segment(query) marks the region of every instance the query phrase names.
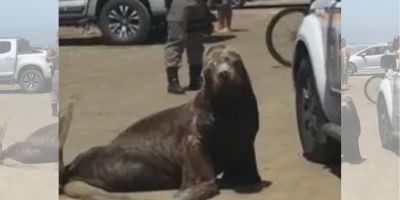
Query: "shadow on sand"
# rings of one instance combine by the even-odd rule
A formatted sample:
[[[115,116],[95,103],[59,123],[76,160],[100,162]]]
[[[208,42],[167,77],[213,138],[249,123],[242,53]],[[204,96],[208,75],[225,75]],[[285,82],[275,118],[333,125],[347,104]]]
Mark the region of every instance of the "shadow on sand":
[[[298,3],[294,4],[286,3],[279,3],[281,4],[265,5],[247,5],[241,8],[235,8],[236,10],[240,10],[257,9],[269,9],[284,8],[301,7],[307,7],[310,5],[307,3]]]
[[[59,41],[59,45],[62,46],[96,46],[107,45],[103,39],[103,38],[99,36],[94,36],[96,37],[82,37],[60,38]],[[166,36],[165,32],[159,31],[150,34],[147,40],[141,44],[137,45],[139,46],[148,45],[156,45],[165,44],[166,40]],[[210,35],[212,36],[207,36],[205,39],[205,43],[208,44],[223,42],[232,39],[236,37],[235,35]],[[244,32],[249,30],[243,29],[236,29],[232,32]],[[117,45],[119,46],[124,46],[135,45],[133,44],[129,44],[127,45]]]
[[[231,189],[238,193],[245,194],[257,193],[262,191],[262,190],[271,186],[272,184],[272,182],[266,180],[262,180],[260,184],[255,185],[251,186],[245,186],[235,187],[231,187]]]

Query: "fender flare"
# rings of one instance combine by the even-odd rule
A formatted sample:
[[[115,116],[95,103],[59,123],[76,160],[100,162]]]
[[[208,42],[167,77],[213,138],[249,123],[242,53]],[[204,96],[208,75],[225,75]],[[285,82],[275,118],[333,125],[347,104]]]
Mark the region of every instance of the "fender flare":
[[[44,74],[43,69],[39,66],[35,64],[27,64],[25,65],[24,65],[18,69],[17,74],[16,72],[15,80],[18,80],[20,77],[23,71],[24,73],[25,69],[26,71],[28,67],[30,69],[36,70],[42,74],[44,77]]]
[[[301,43],[305,45],[312,67],[313,74],[316,82],[317,91],[321,101],[322,106],[325,108],[324,100],[326,89],[326,81],[327,81],[325,64],[324,47],[323,35],[320,22],[317,16],[313,15],[309,15],[304,18],[301,26],[298,32],[296,44],[296,54],[298,49],[297,49]],[[299,59],[297,55],[295,55],[293,69],[294,73],[294,77],[297,72],[297,68],[296,63],[298,63]]]
[[[150,15],[159,15],[166,14],[167,10],[165,7],[165,3],[164,0],[162,1],[142,0],[135,0],[141,3],[147,8]],[[96,16],[98,15],[97,11],[98,5],[98,3],[102,3],[102,0],[87,0],[89,1],[87,10],[87,14],[92,20],[96,20]]]
[[[385,79],[383,79],[379,87],[379,95],[378,97],[382,96],[386,104],[386,108],[390,119],[392,121],[393,114],[392,116],[393,110],[393,92],[392,94],[393,89],[389,80]]]
[[[356,73],[358,71],[358,69],[357,65],[353,62],[349,61],[348,64],[349,65],[355,66],[354,67]]]

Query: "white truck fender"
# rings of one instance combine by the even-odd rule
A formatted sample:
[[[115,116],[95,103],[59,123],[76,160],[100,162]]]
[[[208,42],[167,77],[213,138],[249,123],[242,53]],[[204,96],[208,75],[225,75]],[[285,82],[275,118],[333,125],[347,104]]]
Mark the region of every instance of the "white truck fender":
[[[297,35],[297,40],[296,45],[301,40],[305,45],[308,51],[309,57],[312,58],[310,61],[312,65],[314,77],[315,77],[316,85],[319,97],[323,106],[325,105],[324,100],[326,85],[326,81],[327,79],[326,74],[325,63],[323,34],[321,29],[321,25],[319,20],[317,16],[313,15],[309,15],[304,18]]]
[[[43,58],[42,60],[39,56],[38,58],[32,57],[30,57],[26,59],[18,59],[18,62],[16,68],[16,74],[15,72],[16,77],[14,78],[18,78],[22,69],[28,66],[35,66],[39,68],[43,74],[44,78],[49,79],[51,78],[51,73],[49,63],[47,63]]]
[[[385,101],[387,109],[387,111],[389,114],[390,119],[392,120],[392,114],[390,113],[393,113],[393,100],[392,93],[393,89],[389,80],[385,79],[384,78],[380,84],[379,89],[379,94],[382,95],[382,96]]]

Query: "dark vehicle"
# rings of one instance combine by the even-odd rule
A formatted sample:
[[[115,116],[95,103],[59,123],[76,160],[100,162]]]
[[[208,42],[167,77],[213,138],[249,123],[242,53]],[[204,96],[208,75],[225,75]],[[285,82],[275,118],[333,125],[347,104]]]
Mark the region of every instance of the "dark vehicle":
[[[147,37],[152,27],[162,23],[166,13],[165,2],[164,0],[59,0],[59,22],[60,26],[84,26],[90,24],[97,24],[106,42],[110,44],[133,44],[143,42]]]

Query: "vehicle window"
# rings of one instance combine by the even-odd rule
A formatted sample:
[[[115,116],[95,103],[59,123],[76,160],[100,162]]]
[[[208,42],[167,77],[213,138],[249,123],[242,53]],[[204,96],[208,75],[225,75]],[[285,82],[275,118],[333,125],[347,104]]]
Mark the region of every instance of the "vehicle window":
[[[367,49],[365,52],[365,54],[368,56],[378,55],[383,54],[383,53],[384,52],[380,53],[381,51],[381,47],[374,47]]]
[[[31,47],[29,41],[23,39],[19,39],[21,40],[18,40],[18,48],[17,46],[18,53],[24,53],[29,52],[31,51]]]
[[[11,42],[7,41],[0,41],[0,54],[3,54],[9,52],[11,49]]]
[[[365,55],[369,56],[372,55],[373,55],[374,49],[372,48],[370,48],[364,51]]]
[[[381,55],[385,53],[388,48],[387,46],[381,46],[380,45],[378,54]]]

